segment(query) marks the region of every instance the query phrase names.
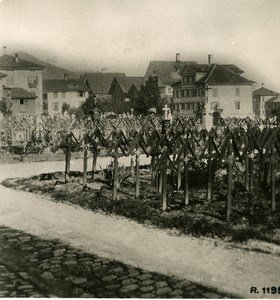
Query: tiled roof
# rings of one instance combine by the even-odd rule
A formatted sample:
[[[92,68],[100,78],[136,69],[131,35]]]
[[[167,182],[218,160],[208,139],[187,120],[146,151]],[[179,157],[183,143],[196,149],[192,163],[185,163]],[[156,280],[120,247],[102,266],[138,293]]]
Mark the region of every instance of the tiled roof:
[[[158,76],[160,80],[163,84],[171,84],[181,79],[180,73],[184,67],[185,65],[190,66],[197,65],[197,62],[193,61],[182,61],[178,62],[174,61],[151,61],[148,70],[151,66],[154,72],[154,73],[147,75]]]
[[[264,87],[263,87],[259,89],[258,89],[254,91],[253,90],[253,94],[254,98],[256,96],[276,96],[280,94],[276,92],[268,89]]]
[[[138,90],[140,90],[140,86],[144,83],[144,77],[129,76],[127,77],[121,77],[116,79],[120,85],[124,93],[127,93],[133,84]]]
[[[118,79],[126,76],[125,75],[124,73],[105,73],[97,72],[95,73],[85,73],[84,75],[84,79],[88,84],[91,90],[94,94],[109,94],[109,91],[111,87],[112,81],[116,78]]]
[[[209,65],[207,64],[196,64],[192,65],[185,65],[182,70],[181,73],[181,75],[187,74],[189,72],[195,72],[208,73],[209,71]],[[233,72],[239,74],[244,73],[244,71],[232,64],[222,64],[223,67],[227,68]],[[212,65],[210,65],[210,69]]]
[[[254,81],[249,80],[235,73],[226,67],[222,65],[214,64],[215,65],[211,65],[209,72],[199,80],[195,83],[198,84],[202,84],[221,85],[250,85],[254,83]]]
[[[18,87],[8,87],[4,86],[4,90],[10,90],[11,92],[11,98],[14,99],[36,99],[37,97],[37,96],[22,88]]]
[[[37,64],[24,60],[19,57],[18,56],[18,61],[15,60],[17,59],[13,56],[8,55],[4,55],[0,57],[0,70],[41,70],[45,68],[45,67],[38,64]]]
[[[89,89],[83,81],[78,79],[66,79],[68,80],[62,79],[47,79],[43,80],[43,91],[62,92],[71,91],[75,91],[84,92],[89,91]]]

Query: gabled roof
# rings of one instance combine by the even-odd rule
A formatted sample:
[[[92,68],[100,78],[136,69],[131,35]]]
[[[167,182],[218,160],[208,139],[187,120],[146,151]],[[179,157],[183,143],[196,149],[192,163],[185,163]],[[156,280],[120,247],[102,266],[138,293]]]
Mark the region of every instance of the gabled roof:
[[[18,87],[9,87],[3,86],[4,90],[10,90],[11,92],[11,99],[36,99],[37,97],[37,96],[22,88]]]
[[[140,86],[144,83],[144,77],[128,76],[129,77],[124,77],[116,78],[116,79],[121,87],[124,93],[127,93],[133,84],[138,90],[140,90]]]
[[[0,57],[0,70],[41,70],[45,68],[44,66],[37,64],[24,60],[19,57],[18,58],[16,62],[16,58],[13,56],[8,55],[4,55]]]
[[[210,69],[208,73],[195,83],[198,84],[202,84],[221,85],[250,85],[254,83],[254,81],[249,80],[235,73],[226,67],[222,65],[215,64],[210,66]]]
[[[211,64],[209,69],[209,64],[195,64],[193,65],[185,65],[182,70],[181,73],[182,76],[190,72],[197,72],[204,73],[208,73],[210,68],[211,68],[212,65]],[[233,72],[239,74],[244,73],[244,71],[232,64],[222,64],[223,67],[227,68]]]
[[[81,80],[77,79],[46,79],[44,80],[43,81],[43,91],[59,92],[74,91],[84,92],[89,91],[89,89],[85,83]]]
[[[254,91],[253,90],[253,94],[254,98],[256,96],[276,96],[280,94],[276,92],[271,90],[264,87],[263,87],[259,89],[258,89]]]
[[[197,61],[182,61],[178,62],[174,61],[150,61],[150,65],[149,65],[148,69],[153,70],[153,73],[147,75],[158,76],[160,80],[163,84],[171,84],[181,79],[180,73],[184,67],[185,65],[190,66],[197,65]]]
[[[91,91],[95,94],[109,94],[109,91],[111,87],[111,85],[115,77],[116,78],[118,79],[126,76],[125,75],[124,73],[105,73],[97,72],[95,73],[85,73],[83,77],[84,80],[88,85]]]

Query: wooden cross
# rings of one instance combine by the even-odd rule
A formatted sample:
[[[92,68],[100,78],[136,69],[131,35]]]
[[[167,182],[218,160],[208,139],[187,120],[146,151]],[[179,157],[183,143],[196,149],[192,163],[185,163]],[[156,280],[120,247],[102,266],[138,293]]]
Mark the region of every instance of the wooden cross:
[[[167,105],[165,105],[163,109],[161,110],[163,110],[165,114],[164,118],[166,121],[167,118],[169,109]]]

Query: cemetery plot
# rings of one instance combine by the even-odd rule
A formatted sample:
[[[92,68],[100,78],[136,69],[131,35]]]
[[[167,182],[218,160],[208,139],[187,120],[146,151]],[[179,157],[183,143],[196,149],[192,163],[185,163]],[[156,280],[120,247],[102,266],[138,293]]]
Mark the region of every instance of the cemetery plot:
[[[280,130],[273,120],[229,119],[222,120],[219,125],[208,131],[202,128],[193,118],[179,118],[167,123],[156,117],[131,117],[122,116],[111,120],[101,119],[97,121],[87,120],[78,120],[69,117],[59,118],[51,124],[48,119],[32,120],[31,138],[35,141],[39,140],[43,143],[56,143],[57,148],[63,149],[65,156],[65,173],[61,181],[65,185],[57,185],[53,192],[60,188],[71,190],[71,185],[84,193],[81,202],[86,194],[98,187],[88,202],[89,207],[94,207],[97,200],[97,196],[105,195],[111,206],[128,205],[127,198],[136,206],[136,210],[145,207],[146,211],[141,210],[142,218],[148,214],[166,212],[180,216],[178,222],[189,228],[191,220],[199,215],[200,224],[204,223],[203,228],[209,226],[208,231],[220,226],[226,231],[244,223],[244,228],[251,232],[255,228],[279,228],[279,196],[280,170],[279,166],[280,148]],[[82,174],[70,172],[71,154],[79,150],[83,158],[83,170]],[[97,159],[101,152],[112,159],[112,163],[100,172],[97,171]],[[138,159],[141,154],[151,158],[151,164],[142,170]],[[119,157],[127,157],[130,161],[130,167],[121,166]],[[91,151],[93,158],[90,172],[88,166],[88,155]],[[25,128],[27,120],[21,120],[20,129]],[[54,139],[49,137],[51,129],[57,133]],[[60,128],[58,132],[55,124],[59,124]]]

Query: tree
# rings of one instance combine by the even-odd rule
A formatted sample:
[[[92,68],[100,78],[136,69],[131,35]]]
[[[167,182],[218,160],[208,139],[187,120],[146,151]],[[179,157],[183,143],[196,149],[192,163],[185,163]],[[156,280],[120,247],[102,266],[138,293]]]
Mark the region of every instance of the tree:
[[[0,110],[4,116],[8,116],[11,115],[12,111],[11,110],[11,103],[7,100],[9,99],[3,98],[2,99],[0,102]]]
[[[96,99],[94,95],[90,95],[80,106],[80,107],[82,111],[85,116],[93,116],[94,110],[96,107]]]
[[[70,108],[70,105],[64,102],[62,105],[62,112],[63,114],[66,110],[68,112]]]
[[[163,103],[160,96],[160,90],[158,86],[158,82],[153,77],[149,76],[148,80],[146,81],[145,85],[142,85],[138,96],[136,100],[135,99],[134,110],[135,112],[141,114],[148,114],[148,110],[152,108],[156,109],[157,113],[161,114],[162,113]]]

